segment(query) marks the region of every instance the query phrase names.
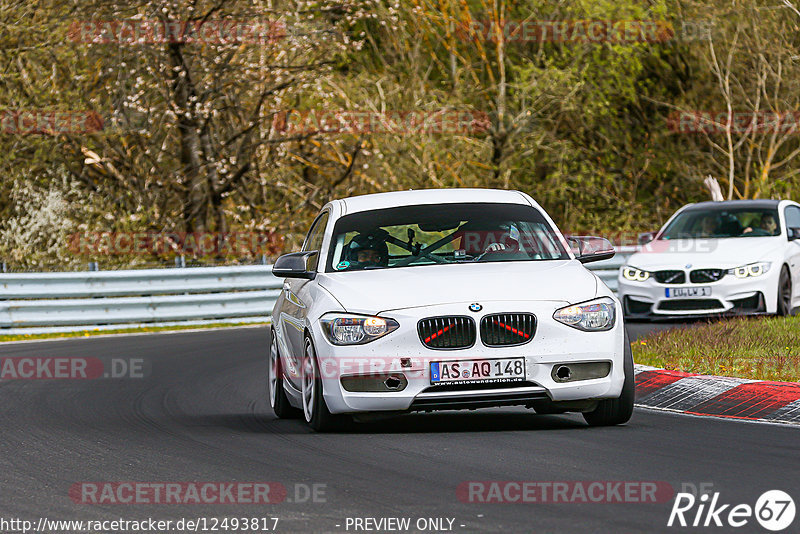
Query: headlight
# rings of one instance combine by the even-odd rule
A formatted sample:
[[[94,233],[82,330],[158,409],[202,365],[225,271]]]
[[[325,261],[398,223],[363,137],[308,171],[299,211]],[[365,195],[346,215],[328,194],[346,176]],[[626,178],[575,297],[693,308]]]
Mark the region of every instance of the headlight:
[[[726,273],[735,275],[738,278],[757,277],[768,272],[771,266],[771,262],[758,262],[727,270]]]
[[[630,266],[624,266],[622,274],[624,278],[631,281],[635,281],[642,282],[647,280],[650,276],[650,272],[646,271]]]
[[[607,297],[585,303],[570,306],[556,310],[553,316],[555,320],[572,327],[585,331],[607,331],[614,327],[616,309],[613,300]]]
[[[399,328],[399,323],[392,319],[379,317],[344,314],[331,314],[321,318],[322,329],[329,341],[335,345],[355,345],[367,343],[383,336]]]

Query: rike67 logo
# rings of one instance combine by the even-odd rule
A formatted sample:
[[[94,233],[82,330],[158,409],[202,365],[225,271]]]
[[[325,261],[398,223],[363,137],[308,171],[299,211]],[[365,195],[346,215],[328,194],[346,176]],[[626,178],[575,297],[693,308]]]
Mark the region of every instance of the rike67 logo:
[[[771,531],[782,531],[791,525],[795,517],[796,511],[795,504],[791,496],[780,490],[770,490],[762,494],[757,500],[754,507],[748,504],[721,504],[720,499],[720,493],[704,494],[697,497],[691,493],[677,493],[669,518],[667,526],[692,527],[707,527],[711,526],[739,528],[749,524],[753,518],[764,528]]]

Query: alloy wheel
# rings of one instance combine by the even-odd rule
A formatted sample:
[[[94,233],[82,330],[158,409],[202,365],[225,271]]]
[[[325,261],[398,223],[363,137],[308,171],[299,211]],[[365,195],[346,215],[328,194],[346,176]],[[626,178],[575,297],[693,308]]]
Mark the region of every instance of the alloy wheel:
[[[311,343],[307,339],[302,368],[302,399],[305,418],[306,422],[311,422],[314,414],[315,405],[316,371],[316,364],[314,352]]]
[[[779,292],[780,294],[780,301],[779,303],[781,308],[778,312],[782,315],[787,316],[791,313],[791,277],[784,271],[781,275],[781,280]]]

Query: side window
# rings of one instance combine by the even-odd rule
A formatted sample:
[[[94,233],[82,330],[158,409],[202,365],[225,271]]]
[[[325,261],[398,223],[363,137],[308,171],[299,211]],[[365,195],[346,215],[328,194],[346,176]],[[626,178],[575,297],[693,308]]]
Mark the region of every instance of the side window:
[[[794,206],[788,206],[785,211],[786,224],[787,228],[800,228],[800,207]]]
[[[305,240],[302,251],[311,251],[315,250],[319,251],[322,245],[325,230],[330,212],[325,211],[316,218]],[[314,259],[313,268],[316,269],[319,262],[319,255]]]

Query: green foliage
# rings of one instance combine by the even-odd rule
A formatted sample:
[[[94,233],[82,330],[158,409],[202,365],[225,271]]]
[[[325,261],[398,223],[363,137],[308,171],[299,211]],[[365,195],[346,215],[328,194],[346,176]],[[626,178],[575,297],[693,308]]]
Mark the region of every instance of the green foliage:
[[[710,173],[735,197],[798,196],[797,132],[773,140],[764,131],[736,137],[730,150],[723,135],[683,134],[669,131],[667,117],[678,110],[721,110],[729,100],[734,110],[751,111],[758,100],[761,110],[795,111],[800,103],[800,72],[795,65],[800,12],[771,8],[756,0],[733,6],[722,0],[579,0],[560,4],[543,0],[359,0],[354,2],[283,0],[261,5],[242,0],[156,3],[89,0],[27,2],[15,0],[0,5],[0,107],[7,110],[91,110],[104,119],[102,132],[30,135],[0,134],[0,236],[0,255],[21,265],[40,266],[50,256],[67,261],[46,238],[31,236],[30,243],[48,243],[39,251],[22,248],[20,224],[41,208],[18,204],[24,190],[33,198],[51,198],[51,191],[71,192],[51,235],[72,227],[93,231],[271,230],[286,234],[286,248],[295,248],[314,213],[331,198],[380,191],[432,187],[493,187],[521,189],[533,195],[564,228],[580,233],[654,230],[680,205],[709,198],[701,180]],[[74,39],[74,23],[104,20],[276,20],[287,27],[287,35],[264,43],[89,43]],[[368,112],[470,110],[488,114],[489,129],[454,133],[416,132],[286,132],[279,120],[292,110],[311,112],[360,111]],[[556,42],[473,30],[507,24],[508,21],[656,21],[661,32],[656,42]],[[707,36],[685,31],[704,24],[712,29]],[[729,92],[719,81],[732,80]]]
[[[800,317],[775,317],[771,318],[742,318],[699,324],[693,328],[664,330],[654,333],[641,340],[632,343],[633,356],[636,363],[674,370],[710,375],[717,375],[762,380],[787,381],[800,381],[800,338],[796,335],[800,324]]]

